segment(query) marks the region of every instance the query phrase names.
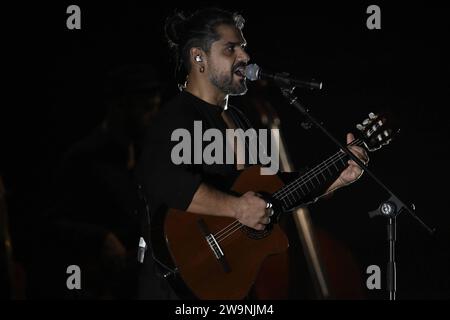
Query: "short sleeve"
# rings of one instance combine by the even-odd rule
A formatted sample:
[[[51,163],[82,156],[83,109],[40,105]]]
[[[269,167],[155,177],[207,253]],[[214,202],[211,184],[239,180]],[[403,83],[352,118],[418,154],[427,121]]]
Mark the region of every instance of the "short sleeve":
[[[172,149],[178,142],[171,141],[172,132],[178,128],[182,128],[186,129],[190,132],[194,119],[189,115],[181,113],[174,116],[167,112],[157,119],[155,125],[148,130],[144,144],[142,154],[140,157],[135,171],[136,179],[144,188],[150,201],[157,206],[161,205],[182,210],[186,210],[189,206],[195,193],[202,182],[201,168],[192,164],[174,164],[171,157]]]

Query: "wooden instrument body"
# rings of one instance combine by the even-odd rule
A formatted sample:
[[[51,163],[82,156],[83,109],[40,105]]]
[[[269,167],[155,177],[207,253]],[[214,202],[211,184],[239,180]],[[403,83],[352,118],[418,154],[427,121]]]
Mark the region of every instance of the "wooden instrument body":
[[[199,226],[198,220],[202,219],[206,225],[209,232],[215,234],[233,223],[235,219],[213,216],[200,215],[178,210],[170,209],[167,213],[164,224],[164,231],[168,249],[182,279],[197,298],[202,299],[241,299],[246,297],[256,279],[262,264],[268,256],[286,251],[288,247],[287,237],[277,224],[273,224],[269,231],[256,232],[261,238],[251,236],[246,232],[246,228],[240,228],[233,232],[219,244],[230,270],[226,271],[213,252]],[[260,166],[253,166],[243,171],[234,184],[232,190],[241,194],[251,190],[272,193],[284,185],[278,176],[260,175]]]

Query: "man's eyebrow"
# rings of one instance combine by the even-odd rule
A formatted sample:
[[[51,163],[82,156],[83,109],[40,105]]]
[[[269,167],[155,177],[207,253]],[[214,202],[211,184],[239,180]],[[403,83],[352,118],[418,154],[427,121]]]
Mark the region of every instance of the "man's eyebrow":
[[[228,41],[230,42],[227,42],[223,45],[227,47],[230,46],[238,46],[245,47],[247,46],[247,42],[234,42]]]

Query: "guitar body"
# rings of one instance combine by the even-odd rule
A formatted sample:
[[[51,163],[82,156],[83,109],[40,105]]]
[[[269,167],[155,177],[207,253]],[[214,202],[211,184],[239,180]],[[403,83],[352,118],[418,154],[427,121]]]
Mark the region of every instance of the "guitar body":
[[[269,230],[258,231],[238,225],[230,230],[227,234],[219,233],[237,220],[230,218],[195,214],[178,210],[170,209],[167,213],[164,224],[164,229],[166,244],[179,275],[195,296],[200,299],[242,299],[246,297],[257,278],[259,271],[266,257],[287,251],[288,246],[288,238],[276,223]],[[284,185],[277,175],[260,175],[260,166],[253,166],[243,171],[233,186],[232,191],[242,194],[249,191],[273,193]],[[223,254],[223,258],[219,261],[205,236],[209,233],[214,235]]]

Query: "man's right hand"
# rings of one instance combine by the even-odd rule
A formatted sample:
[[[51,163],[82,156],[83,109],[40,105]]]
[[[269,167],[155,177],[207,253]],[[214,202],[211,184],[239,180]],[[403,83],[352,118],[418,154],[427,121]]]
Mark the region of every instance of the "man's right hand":
[[[266,201],[261,198],[257,193],[250,191],[239,197],[225,193],[203,183],[202,183],[196,192],[187,210],[189,212],[216,216],[231,217],[236,219],[241,223],[251,228],[258,230],[264,230],[266,225],[271,221],[266,210]]]
[[[232,204],[232,208],[235,214],[235,218],[241,223],[247,226],[257,230],[264,230],[266,225],[266,224],[270,223],[270,219],[267,214],[266,209],[266,201],[261,198],[254,191],[250,191],[243,194],[240,198],[235,198]]]

